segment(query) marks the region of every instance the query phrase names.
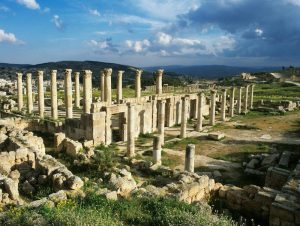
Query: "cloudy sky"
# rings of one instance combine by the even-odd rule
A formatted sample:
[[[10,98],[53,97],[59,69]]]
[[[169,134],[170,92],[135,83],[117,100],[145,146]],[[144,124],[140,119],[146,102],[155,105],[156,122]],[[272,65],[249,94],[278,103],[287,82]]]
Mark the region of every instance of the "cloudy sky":
[[[242,66],[268,66],[299,65],[300,55],[300,0],[0,0],[0,62],[15,63],[39,63],[51,61],[70,60],[93,60],[129,64],[135,66],[174,65],[196,65],[219,64]]]

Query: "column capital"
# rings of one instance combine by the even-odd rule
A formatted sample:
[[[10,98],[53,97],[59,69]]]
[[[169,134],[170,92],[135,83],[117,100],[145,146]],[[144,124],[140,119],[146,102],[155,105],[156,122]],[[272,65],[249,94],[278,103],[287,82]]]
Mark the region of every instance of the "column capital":
[[[75,72],[75,74],[74,72],[75,76],[79,76],[80,74],[80,72]]]
[[[141,75],[143,72],[143,70],[137,69],[134,71],[136,72],[136,76],[141,76]]]
[[[66,74],[71,74],[72,73],[72,69],[65,69],[64,72]]]
[[[212,94],[216,94],[216,90],[211,90],[210,93]]]
[[[45,71],[38,70],[40,71],[37,71],[38,76],[43,76],[44,72]]]
[[[29,78],[33,77],[32,76],[32,73],[26,73],[26,77]]]
[[[126,71],[118,70],[118,71],[118,75],[124,75],[122,74]]]
[[[165,104],[166,102],[166,100],[165,99],[161,99],[157,101],[159,102],[157,103]]]
[[[157,77],[158,76],[162,76],[163,75],[164,69],[158,69],[156,72]]]
[[[232,85],[231,90],[235,90],[235,87],[233,86]]]
[[[224,88],[223,87],[222,92],[227,92],[227,90],[228,89]]]
[[[57,70],[51,70],[50,73],[53,74],[57,74]]]
[[[18,72],[15,74],[19,77],[22,77],[23,73]]]
[[[111,76],[112,72],[112,69],[110,68],[105,68],[104,71],[105,76]]]
[[[125,104],[130,108],[135,106],[137,104],[133,103],[128,102],[128,103]]]
[[[206,96],[205,95],[203,91],[202,91],[198,93],[197,96],[202,97]]]

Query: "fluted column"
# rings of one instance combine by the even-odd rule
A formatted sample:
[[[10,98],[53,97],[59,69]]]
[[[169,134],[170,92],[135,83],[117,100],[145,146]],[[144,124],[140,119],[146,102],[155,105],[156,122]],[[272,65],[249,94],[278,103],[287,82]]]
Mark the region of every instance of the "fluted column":
[[[118,71],[117,80],[117,102],[119,105],[122,99],[123,99],[122,94],[122,78],[124,71]]]
[[[202,92],[198,94],[198,108],[197,123],[196,130],[200,132],[202,130],[203,126],[203,109],[205,98],[204,93]]]
[[[105,88],[105,74],[103,70],[101,70],[100,75],[100,79],[101,83],[100,84],[101,88],[100,86],[101,94],[101,101],[104,101],[102,102],[106,101]]]
[[[244,113],[247,113],[248,111],[248,94],[249,86],[248,84],[245,88],[244,103]]]
[[[51,115],[54,120],[57,120],[58,118],[58,112],[57,95],[57,70],[52,70],[51,73]]]
[[[193,144],[189,144],[186,146],[185,161],[185,171],[190,172],[194,172],[194,168],[195,154],[195,145]]]
[[[235,95],[235,89],[233,86],[231,89],[230,104],[230,108],[229,113],[230,117],[233,117],[234,115],[234,109]]]
[[[143,71],[141,70],[136,70],[135,85],[135,96],[136,98],[140,98],[141,96],[141,75]]]
[[[253,83],[250,87],[250,109],[253,109],[253,105],[254,93],[254,89],[255,85]]]
[[[26,85],[27,101],[27,110],[28,114],[32,114],[33,110],[33,104],[32,87],[32,75],[31,73],[27,73],[26,76]]]
[[[75,107],[78,108],[80,107],[80,72],[75,72]]]
[[[222,121],[226,121],[226,97],[227,93],[226,89],[223,89],[222,91],[222,95],[221,110],[221,119]]]
[[[92,71],[88,70],[84,70],[83,73],[83,96],[84,100],[83,107],[83,111],[86,115],[87,114],[91,112],[92,96]]]
[[[110,106],[112,101],[111,88],[111,81],[112,69],[110,68],[106,68],[105,70],[104,68],[105,78],[105,93],[107,105]]]
[[[21,111],[23,107],[23,86],[22,77],[22,73],[17,73],[17,94],[18,106],[18,110]]]
[[[238,93],[237,108],[237,113],[240,114],[241,114],[242,110],[241,106],[242,108],[242,88],[244,87],[239,87],[238,89]]]
[[[182,105],[181,120],[181,124],[180,137],[182,138],[186,138],[187,134],[187,111],[188,105],[187,107],[188,97],[183,97],[182,100]]]
[[[211,90],[211,94],[210,109],[210,125],[213,126],[215,125],[215,116],[216,100],[216,92],[215,90]]]
[[[127,131],[127,156],[130,157],[134,157],[135,155],[135,139],[134,141],[135,133],[134,129],[135,127],[135,105],[132,103],[127,103],[128,109],[127,126],[128,126]]]
[[[72,84],[71,77],[72,69],[65,69],[64,74],[65,78],[64,76],[65,95],[65,104],[66,114],[66,118],[73,118],[72,99]]]
[[[165,108],[166,100],[158,100],[158,133],[161,137],[161,142],[163,146],[164,144],[164,136],[165,120]]]
[[[44,94],[43,77],[43,71],[38,71],[38,109],[40,118],[44,118]]]
[[[162,69],[158,70],[157,69],[156,76],[156,94],[161,95],[163,93],[162,90],[162,78],[164,70]]]

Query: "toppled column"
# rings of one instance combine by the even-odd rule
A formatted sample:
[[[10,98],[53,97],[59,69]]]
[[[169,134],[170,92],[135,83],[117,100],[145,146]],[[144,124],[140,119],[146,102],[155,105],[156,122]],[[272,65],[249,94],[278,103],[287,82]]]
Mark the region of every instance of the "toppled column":
[[[240,114],[241,114],[242,99],[242,88],[244,87],[239,87],[238,89],[238,93],[237,108],[237,113]]]
[[[51,115],[54,120],[57,120],[58,118],[58,111],[57,94],[57,70],[51,70]]]
[[[159,134],[161,138],[161,142],[163,146],[164,144],[164,136],[165,120],[165,108],[166,100],[158,100],[158,134]]]
[[[234,115],[234,109],[235,95],[235,89],[233,86],[231,89],[230,104],[230,108],[229,113],[230,117],[233,117]]]
[[[127,126],[128,124],[127,135],[127,156],[130,157],[134,157],[135,155],[135,130],[134,132],[135,124],[135,107],[133,103],[127,103],[128,109]]]
[[[164,70],[163,69],[159,69],[158,71],[157,69],[156,76],[156,93],[157,95],[161,95],[163,93],[162,90],[162,78]]]
[[[211,94],[210,109],[210,125],[213,126],[215,125],[215,116],[216,100],[216,92],[215,90],[211,90]]]
[[[91,112],[92,96],[92,71],[88,70],[84,70],[83,73],[83,97],[84,95],[83,111],[85,114],[89,114]]]
[[[105,70],[104,68],[105,78],[105,99],[106,97],[105,101],[106,101],[108,106],[110,106],[112,101],[111,88],[111,81],[112,69],[110,68],[106,68]]]
[[[193,144],[189,144],[186,146],[185,161],[185,171],[192,172],[194,172],[194,168],[195,152],[195,145]]]
[[[119,105],[122,99],[123,99],[122,94],[122,76],[124,72],[125,71],[118,71],[117,80],[117,102]]]
[[[201,91],[198,95],[198,108],[197,123],[196,130],[200,132],[201,130],[202,132],[203,124],[203,109],[205,98],[203,91],[202,93]]]
[[[248,111],[248,94],[249,86],[248,84],[245,88],[244,104],[244,113],[246,114]]]
[[[162,165],[161,164],[161,155],[162,147],[161,136],[157,135],[159,136],[154,136],[153,141],[153,156],[154,164]]]
[[[135,96],[136,98],[140,98],[141,96],[141,75],[143,71],[141,70],[136,70],[135,85]]]
[[[105,74],[103,70],[101,70],[100,75],[100,79],[101,83],[100,85],[101,87],[100,86],[101,94],[101,101],[106,101],[105,88]]]
[[[31,73],[27,73],[26,76],[26,84],[27,100],[27,110],[28,114],[32,114],[33,110],[33,104],[32,87],[32,75]]]
[[[226,94],[227,96],[226,91],[226,89],[222,89],[222,96],[221,111],[221,120],[224,121],[226,120]]]
[[[80,75],[80,72],[75,72],[75,107],[78,108],[80,107],[80,77],[79,79]]]
[[[38,109],[40,118],[44,118],[44,95],[43,78],[43,71],[38,71]]]
[[[23,107],[23,86],[22,77],[22,73],[17,73],[17,92],[18,106],[18,110],[21,111]]]
[[[255,85],[253,83],[250,87],[250,109],[253,109],[253,105],[254,93],[254,89]]]
[[[187,134],[187,108],[188,108],[187,104],[188,100],[189,100],[187,96],[186,96],[182,98],[182,104],[181,121],[181,125],[180,138],[186,138]]]
[[[72,69],[65,69],[64,73],[64,77],[65,95],[65,104],[66,114],[66,118],[73,118],[73,114],[72,97],[72,82],[71,77]]]

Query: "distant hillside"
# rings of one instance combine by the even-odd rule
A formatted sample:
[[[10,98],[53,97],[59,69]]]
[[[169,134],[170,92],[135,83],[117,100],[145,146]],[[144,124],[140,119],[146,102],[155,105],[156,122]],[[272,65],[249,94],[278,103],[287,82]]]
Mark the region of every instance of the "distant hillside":
[[[16,72],[28,73],[36,73],[37,70],[44,70],[45,79],[50,79],[50,70],[54,70],[54,69],[58,71],[58,78],[63,78],[63,73],[64,69],[69,68],[73,70],[73,72],[85,70],[91,70],[93,73],[93,85],[95,86],[99,85],[100,75],[100,71],[106,68],[113,68],[112,83],[113,87],[117,86],[116,85],[116,81],[117,71],[120,70],[126,71],[123,76],[123,81],[124,85],[130,85],[134,84],[135,76],[135,71],[136,67],[125,65],[111,63],[92,61],[63,61],[59,62],[51,62],[40,64],[35,65],[23,64],[12,64],[0,63],[0,78],[9,78],[14,79],[16,75]],[[171,73],[164,76],[164,82],[170,85],[175,85],[181,83],[180,78],[176,73]],[[142,78],[142,86],[154,84],[154,78],[153,73],[146,70],[143,71]]]
[[[199,78],[211,78],[209,79],[224,77],[233,76],[238,75],[243,72],[270,72],[281,69],[279,68],[281,67],[237,67],[233,66],[215,65],[206,65],[200,66],[202,65],[188,66],[173,65],[169,66],[164,66],[146,67],[145,69],[150,71],[154,71],[159,68],[163,68],[168,71],[173,72],[184,75],[187,75]]]

